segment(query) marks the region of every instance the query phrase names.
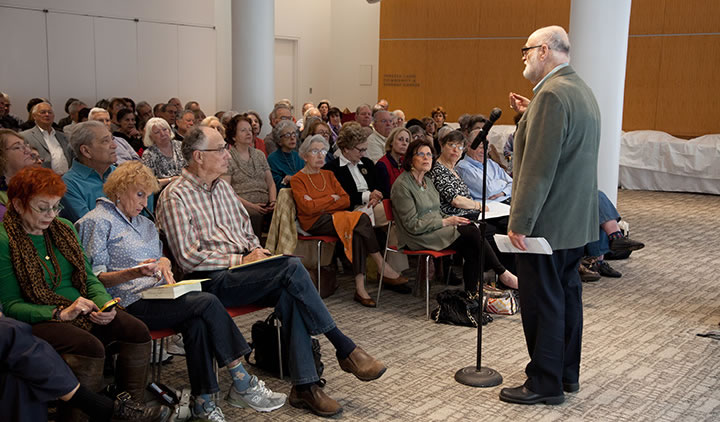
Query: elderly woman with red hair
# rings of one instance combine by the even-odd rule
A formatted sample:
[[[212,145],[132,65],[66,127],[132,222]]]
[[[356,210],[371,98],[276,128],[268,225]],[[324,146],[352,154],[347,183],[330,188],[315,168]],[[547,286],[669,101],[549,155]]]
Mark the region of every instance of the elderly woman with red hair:
[[[151,338],[147,327],[140,320],[117,308],[102,313],[101,309],[113,300],[92,271],[73,226],[69,221],[56,217],[61,209],[60,200],[67,190],[61,177],[49,169],[28,167],[20,171],[9,181],[8,192],[9,206],[0,231],[0,272],[3,276],[0,286],[0,299],[8,316],[32,325],[33,334],[47,341],[65,360],[83,385],[94,391],[101,389],[106,345],[113,343],[118,353],[116,383],[123,390],[127,390],[137,401],[143,398],[150,355]]]

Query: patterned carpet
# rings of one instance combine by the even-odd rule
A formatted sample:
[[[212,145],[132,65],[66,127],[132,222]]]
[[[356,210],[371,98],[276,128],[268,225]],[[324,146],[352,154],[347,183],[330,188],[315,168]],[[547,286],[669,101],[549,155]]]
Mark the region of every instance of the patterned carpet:
[[[619,192],[619,211],[630,224],[630,236],[645,242],[646,248],[633,254],[627,261],[609,261],[624,277],[584,285],[584,335],[580,391],[566,396],[566,402],[559,406],[523,406],[506,404],[498,400],[499,389],[524,382],[524,365],[528,362],[520,316],[498,317],[484,329],[483,364],[498,370],[505,379],[501,386],[485,389],[466,387],[453,380],[456,369],[475,364],[476,329],[435,324],[424,319],[424,298],[384,291],[380,309],[363,308],[353,301],[350,278],[342,278],[339,292],[325,300],[339,327],[362,347],[386,363],[389,369],[381,379],[366,384],[339,370],[331,344],[321,335],[327,393],[344,406],[343,420],[413,421],[520,420],[545,421],[720,421],[720,341],[695,335],[719,328],[720,316],[720,256],[716,251],[720,221],[720,196],[636,191]],[[228,421],[299,421],[320,419],[288,404],[269,415],[232,407],[220,401]],[[163,370],[163,381],[176,387],[188,384],[184,359],[177,358]],[[251,323],[266,316],[270,310],[236,318],[243,333],[249,337]],[[289,393],[291,385],[250,368],[274,390]],[[230,381],[226,370],[220,369],[221,387],[226,391]],[[434,285],[433,295],[445,286]]]

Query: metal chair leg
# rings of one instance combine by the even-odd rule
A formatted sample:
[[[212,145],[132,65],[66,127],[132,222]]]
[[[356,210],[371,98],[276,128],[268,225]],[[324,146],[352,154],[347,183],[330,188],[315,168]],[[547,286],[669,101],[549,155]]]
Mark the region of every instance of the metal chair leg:
[[[384,277],[384,273],[388,251],[390,232],[392,226],[392,222],[389,222],[388,227],[388,232],[386,237],[385,250],[383,256],[383,262],[379,279],[378,292],[376,302],[376,308],[379,307],[381,293],[382,287],[382,282]]]
[[[151,381],[155,382],[159,381],[158,380],[156,376],[157,368],[161,363],[160,363],[156,353],[157,353],[157,340],[155,339],[153,340],[152,341],[152,355],[154,363],[151,366]]]
[[[213,370],[216,380],[216,382],[219,386],[219,369],[217,360],[213,357]],[[212,394],[213,400],[217,403],[219,400],[220,396],[220,392],[219,391],[217,392]]]
[[[429,311],[429,300],[430,294],[429,296],[430,291],[429,274],[429,264],[430,256],[426,255],[426,287],[426,319],[430,320]]]
[[[322,292],[321,291],[320,282],[321,284],[321,249],[322,241],[318,241],[317,246],[317,285],[318,293]]]
[[[281,326],[282,324],[279,319],[275,318],[274,321],[277,331],[277,336],[279,367],[279,375],[281,380],[284,378],[283,367],[282,351],[281,338]]]

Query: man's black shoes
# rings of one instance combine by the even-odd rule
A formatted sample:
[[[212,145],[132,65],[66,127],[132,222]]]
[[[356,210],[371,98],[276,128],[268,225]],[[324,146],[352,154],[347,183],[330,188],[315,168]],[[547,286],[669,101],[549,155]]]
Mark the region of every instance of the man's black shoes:
[[[499,395],[500,400],[509,403],[529,405],[541,403],[549,405],[555,405],[563,403],[565,399],[564,394],[554,396],[544,395],[533,392],[523,385],[513,388],[503,388]]]

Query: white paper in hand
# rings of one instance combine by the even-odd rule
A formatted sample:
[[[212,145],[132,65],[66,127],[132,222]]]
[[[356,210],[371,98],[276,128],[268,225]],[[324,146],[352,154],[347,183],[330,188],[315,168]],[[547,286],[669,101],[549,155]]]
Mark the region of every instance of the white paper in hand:
[[[508,236],[506,235],[495,234],[494,239],[499,250],[505,253],[526,253],[551,255],[553,251],[550,245],[545,238],[539,237],[526,237],[525,242],[528,250],[523,251],[513,246]]]

